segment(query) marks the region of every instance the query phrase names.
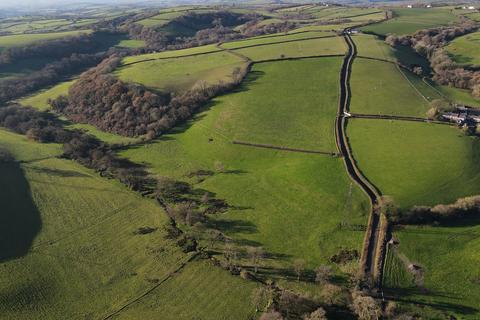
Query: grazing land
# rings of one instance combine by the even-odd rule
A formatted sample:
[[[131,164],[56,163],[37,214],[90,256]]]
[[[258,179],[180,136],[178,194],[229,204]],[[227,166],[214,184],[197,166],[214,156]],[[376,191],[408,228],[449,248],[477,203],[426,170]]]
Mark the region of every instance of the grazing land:
[[[480,230],[478,219],[472,219],[448,226],[424,226],[420,227],[410,226],[395,231],[393,235],[399,242],[392,259],[397,259],[395,266],[387,261],[388,268],[396,268],[385,273],[385,289],[387,294],[400,299],[405,308],[412,309],[426,317],[444,317],[443,313],[454,314],[457,318],[468,319],[476,319],[478,315],[478,303],[480,296],[477,283],[479,278],[477,266],[480,262],[477,252],[480,248],[479,236]],[[424,290],[415,286],[412,274],[407,270],[408,265],[398,259],[399,254],[421,267],[424,274]],[[426,310],[415,306],[415,304],[426,306]],[[402,277],[401,281],[398,277]]]
[[[351,80],[352,88],[352,102],[351,111],[355,113],[397,115],[425,117],[425,114],[429,107],[428,102],[405,75],[404,71],[394,64],[386,62],[358,58],[353,64]],[[373,74],[371,70],[376,70]],[[418,85],[422,85],[419,81]]]
[[[227,52],[220,52],[200,56],[184,57],[147,61],[125,66],[119,69],[115,73],[121,80],[139,83],[148,87],[167,92],[180,92],[192,88],[200,81],[204,81],[208,84],[215,84],[221,81],[227,82],[231,79],[234,68],[242,67],[245,63],[240,58]]]
[[[255,65],[243,88],[238,92],[219,97],[202,113],[184,127],[143,147],[132,147],[120,154],[136,162],[146,163],[153,172],[184,180],[189,173],[199,170],[215,170],[215,163],[222,163],[225,167],[224,172],[218,172],[195,186],[215,193],[217,197],[224,199],[233,207],[226,213],[215,217],[215,226],[232,238],[241,246],[250,244],[264,247],[271,257],[264,263],[282,268],[288,267],[296,258],[301,257],[307,261],[309,269],[320,263],[325,263],[340,247],[359,250],[363,233],[338,226],[342,222],[361,225],[365,223],[368,204],[364,195],[346,176],[341,159],[330,156],[272,150],[231,144],[234,139],[250,142],[301,148],[334,150],[333,127],[337,104],[339,58],[320,58],[259,64]],[[302,94],[297,96],[300,86]]]
[[[451,126],[400,121],[353,119],[349,125],[349,134],[354,155],[366,176],[381,189],[383,194],[393,196],[398,205],[402,208],[409,208],[415,205],[433,205],[441,203],[452,203],[458,198],[478,194],[480,190],[480,172],[479,167],[480,147],[478,139],[463,135],[459,130]]]
[[[65,37],[78,35],[84,33],[90,34],[91,30],[77,30],[73,31],[59,32],[45,33],[23,34],[10,35],[0,36],[0,52],[7,48],[15,47],[19,47],[42,41],[56,39],[64,38]]]
[[[393,12],[394,18],[383,22],[362,27],[361,30],[365,32],[369,32],[381,35],[393,34],[397,34],[401,35],[406,34],[411,34],[418,30],[447,25],[455,21],[459,18],[447,8],[397,8],[392,10]]]
[[[467,64],[480,65],[480,32],[475,32],[455,39],[449,43],[446,49],[448,53],[455,62],[461,64]]]
[[[2,190],[17,190],[13,193],[3,192],[1,197],[2,211],[2,249],[10,234],[20,238],[13,243],[23,244],[27,241],[31,242],[30,246],[9,247],[10,251],[2,251],[2,267],[4,271],[0,277],[0,308],[4,319],[50,319],[82,317],[103,318],[155,286],[188,259],[173,242],[166,240],[163,228],[168,220],[158,205],[135,194],[116,182],[107,180],[73,162],[51,157],[60,154],[56,146],[45,146],[30,142],[18,135],[2,131],[1,148],[10,150],[21,163],[1,164],[2,178]],[[216,313],[221,314],[227,310],[224,302],[242,295],[249,296],[254,284],[242,284],[244,280],[234,279],[236,290],[222,290]],[[185,289],[185,300],[170,297],[177,308],[188,309],[188,305],[205,299]],[[207,290],[221,290],[222,286],[229,287],[229,275],[220,273],[224,282],[204,282]],[[203,273],[211,277],[208,271],[214,266],[195,267],[195,277],[204,280]],[[23,227],[15,220],[19,208],[15,206],[15,202],[22,203]],[[149,227],[154,231],[144,235],[136,233],[140,227]],[[242,300],[241,307],[251,310],[248,301]],[[6,254],[23,257],[19,259],[10,259]]]
[[[233,50],[236,52],[249,58],[254,61],[276,60],[284,58],[295,58],[312,56],[331,55],[344,55],[346,48],[343,39],[339,37],[332,37],[334,38],[314,39],[310,39],[287,43],[280,43]]]

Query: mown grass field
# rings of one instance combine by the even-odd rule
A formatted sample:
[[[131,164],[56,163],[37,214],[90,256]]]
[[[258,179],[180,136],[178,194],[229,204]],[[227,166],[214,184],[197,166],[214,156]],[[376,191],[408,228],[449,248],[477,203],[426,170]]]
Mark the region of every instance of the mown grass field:
[[[6,48],[14,47],[18,47],[27,45],[41,41],[63,38],[69,36],[73,36],[78,35],[84,33],[90,33],[92,30],[77,30],[73,31],[59,32],[44,33],[28,34],[24,34],[10,35],[0,36],[0,52]]]
[[[204,81],[209,84],[215,84],[221,81],[230,82],[231,80],[233,69],[245,66],[245,62],[238,57],[227,52],[220,52],[206,55],[166,59],[142,62],[122,67],[116,70],[115,74],[122,80],[139,83],[148,87],[167,92],[179,92],[187,90],[195,86],[200,81]]]
[[[394,14],[394,18],[387,21],[376,24],[366,26],[361,28],[364,32],[370,32],[382,35],[393,34],[397,34],[401,35],[406,34],[411,34],[418,30],[423,29],[446,25],[456,21],[459,18],[448,8],[396,8],[392,10]]]
[[[1,248],[8,247],[10,251],[2,250],[2,273],[0,277],[0,309],[3,319],[17,319],[104,318],[155,286],[188,259],[173,242],[166,240],[163,228],[168,219],[157,204],[131,192],[115,181],[105,179],[73,162],[52,157],[60,154],[59,146],[34,144],[21,136],[0,130],[0,147],[11,151],[21,163],[1,164],[0,170],[2,174],[0,202],[2,206],[1,221]],[[221,273],[209,265],[201,268],[197,267],[191,276],[197,277],[206,292],[221,292],[222,296],[210,296],[209,301],[216,306],[215,315],[223,318],[231,313],[225,301],[233,301],[240,296],[245,297],[236,303],[240,315],[250,314],[252,307],[248,297],[255,286]],[[182,296],[172,295],[162,298],[165,303],[187,311],[193,305],[205,305],[205,299],[186,288],[176,288],[185,292]],[[151,233],[141,236],[135,232],[141,227],[150,227],[155,230]],[[211,270],[222,282],[203,281],[212,277]],[[23,218],[19,224],[18,216]],[[137,318],[144,315],[137,313]],[[164,290],[160,284],[159,290]]]
[[[406,257],[411,261],[421,266],[424,273],[424,285],[426,290],[422,291],[414,285],[412,281],[398,281],[394,279],[406,269],[387,273],[385,278],[386,292],[401,300],[402,308],[411,309],[427,318],[446,318],[445,312],[461,319],[477,319],[480,315],[480,292],[478,282],[480,275],[478,267],[480,260],[478,253],[480,246],[480,227],[478,219],[460,221],[447,227],[437,226],[427,226],[423,227],[409,226],[394,232],[394,237],[399,240],[398,252]],[[411,275],[407,273],[405,277],[412,279]],[[421,306],[414,308],[414,303]],[[390,265],[387,261],[387,270]],[[426,310],[421,307],[426,305]]]
[[[284,275],[284,268],[290,268],[293,260],[297,258],[305,258],[309,268],[313,268],[320,263],[324,263],[341,248],[360,249],[364,232],[338,226],[343,220],[347,224],[365,224],[369,207],[366,197],[348,178],[341,159],[325,155],[305,154],[242,146],[231,144],[234,139],[304,148],[334,148],[334,120],[337,108],[338,72],[342,58],[322,58],[259,64],[255,65],[242,90],[214,99],[212,105],[185,126],[173,133],[162,137],[149,145],[131,148],[120,154],[134,161],[144,163],[155,173],[184,180],[188,173],[201,169],[216,171],[216,163],[221,163],[226,168],[194,186],[215,193],[217,198],[224,199],[232,206],[227,213],[210,217],[214,226],[233,238],[238,245],[263,246],[270,256],[264,263],[275,268],[267,272],[273,277]]]
[[[272,60],[284,58],[295,58],[308,56],[331,55],[343,55],[347,49],[344,40],[340,37],[332,37],[334,38],[314,39],[309,39],[301,41],[286,43],[280,43],[241,49],[237,49],[234,51],[245,56],[246,56],[254,61],[259,61]]]
[[[425,117],[425,114],[429,107],[428,102],[407,78],[405,74],[396,65],[386,62],[358,58],[354,61],[352,69],[351,82],[352,98],[350,110],[354,113],[394,115],[414,116]]]
[[[460,64],[471,64],[480,65],[480,32],[475,32],[470,34],[469,34],[456,38],[447,45],[446,49],[451,58],[456,62]]]
[[[355,119],[348,124],[348,131],[354,156],[358,162],[359,167],[370,180],[380,189],[383,194],[393,196],[398,205],[402,208],[409,208],[415,205],[431,205],[454,202],[458,198],[478,194],[480,190],[480,176],[479,172],[480,143],[478,139],[466,136],[455,127],[442,125],[400,121]]]

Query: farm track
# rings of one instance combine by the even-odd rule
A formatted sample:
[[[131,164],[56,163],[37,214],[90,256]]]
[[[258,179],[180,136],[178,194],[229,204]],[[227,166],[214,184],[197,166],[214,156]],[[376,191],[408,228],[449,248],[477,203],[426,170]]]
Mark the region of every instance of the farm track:
[[[336,140],[339,151],[343,156],[345,166],[350,177],[366,194],[369,198],[371,203],[371,211],[364,242],[364,246],[361,258],[361,265],[362,271],[368,278],[374,274],[376,262],[376,257],[379,235],[380,215],[376,209],[376,205],[381,195],[380,191],[368,180],[358,168],[355,160],[352,155],[346,132],[346,126],[348,119],[345,113],[348,113],[350,104],[351,95],[350,82],[351,69],[356,53],[356,46],[348,33],[349,29],[345,29],[343,36],[347,44],[348,48],[347,54],[345,55],[341,70],[340,79],[340,95],[338,112],[335,125]],[[382,284],[377,281],[376,285],[380,286]]]

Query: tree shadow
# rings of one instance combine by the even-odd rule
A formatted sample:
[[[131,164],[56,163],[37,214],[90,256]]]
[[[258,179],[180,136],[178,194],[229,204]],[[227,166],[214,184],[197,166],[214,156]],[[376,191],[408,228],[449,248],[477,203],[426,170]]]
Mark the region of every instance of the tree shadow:
[[[0,163],[0,175],[1,173],[0,185],[0,262],[6,261],[20,257],[26,254],[29,250],[34,239],[41,229],[41,219],[40,214],[31,196],[31,191],[23,170],[17,162],[10,162],[8,163]]]
[[[46,168],[32,166],[28,168],[30,169],[29,170],[35,171],[39,173],[42,173],[47,174],[51,176],[66,177],[64,178],[71,177],[90,177],[87,175],[77,171],[67,170],[56,169]]]
[[[249,233],[249,234],[257,232],[257,228],[252,222],[241,220],[216,220],[210,219],[208,222],[208,227],[212,229],[216,229],[224,233]]]
[[[421,306],[426,306],[443,311],[460,313],[466,315],[479,313],[479,309],[455,303],[447,302],[443,301],[433,302],[419,301],[418,296],[423,296],[427,298],[440,298],[460,300],[460,298],[443,292],[422,289],[417,287],[403,288],[390,288],[388,287],[384,289],[386,296],[394,300],[406,303],[410,303]]]

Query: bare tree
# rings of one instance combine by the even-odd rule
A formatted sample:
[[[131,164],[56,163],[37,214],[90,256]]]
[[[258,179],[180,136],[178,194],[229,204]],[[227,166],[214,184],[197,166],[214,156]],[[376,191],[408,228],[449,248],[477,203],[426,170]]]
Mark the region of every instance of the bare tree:
[[[294,267],[294,272],[296,273],[297,277],[297,281],[299,281],[301,276],[303,273],[304,272],[306,263],[304,259],[296,259],[294,262],[293,269]]]
[[[322,265],[318,267],[315,272],[316,274],[315,281],[318,283],[323,284],[327,282],[330,278],[332,274],[332,269],[330,266],[324,265]]]
[[[365,296],[358,292],[354,292],[352,295],[353,300],[351,306],[352,311],[357,315],[359,320],[379,320],[382,314],[381,308],[377,302],[373,298],[369,296]]]
[[[328,320],[326,316],[326,312],[323,308],[319,308],[310,314],[303,317],[304,319],[305,320]]]
[[[263,313],[259,319],[260,320],[282,320],[284,319],[280,313],[276,311],[271,311]]]
[[[321,297],[324,302],[328,305],[339,304],[343,299],[342,289],[339,286],[327,283],[322,289],[321,293]]]
[[[252,264],[254,267],[254,272],[257,273],[260,262],[264,255],[264,253],[263,248],[259,247],[249,247],[247,250],[247,252],[251,260]]]

